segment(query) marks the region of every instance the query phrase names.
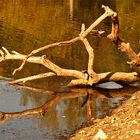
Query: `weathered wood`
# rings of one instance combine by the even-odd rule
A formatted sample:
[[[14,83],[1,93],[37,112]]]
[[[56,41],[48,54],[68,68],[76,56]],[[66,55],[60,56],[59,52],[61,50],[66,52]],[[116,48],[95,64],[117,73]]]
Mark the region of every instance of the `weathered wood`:
[[[82,85],[91,86],[95,85],[99,83],[110,81],[114,81],[118,82],[119,81],[127,83],[135,82],[140,80],[138,73],[134,72],[130,73],[120,72],[111,73],[113,72],[99,73],[100,74],[95,73],[93,66],[94,62],[94,51],[89,42],[88,43],[87,35],[92,32],[95,27],[102,21],[107,17],[110,16],[112,20],[112,29],[111,34],[108,35],[107,38],[114,42],[122,52],[125,52],[128,56],[130,60],[130,62],[126,62],[132,65],[140,66],[140,60],[139,55],[136,54],[130,46],[129,43],[125,43],[120,39],[119,34],[119,21],[117,15],[117,13],[112,10],[107,6],[101,6],[105,9],[105,13],[102,15],[93,23],[86,29],[84,24],[82,24],[81,32],[78,37],[71,39],[71,40],[59,42],[47,45],[38,49],[32,51],[30,54],[26,55],[21,54],[17,52],[13,51],[10,53],[7,49],[3,47],[0,51],[1,56],[0,57],[0,61],[3,61],[12,59],[17,60],[21,60],[22,62],[21,66],[17,69],[15,69],[14,73],[17,71],[21,70],[26,62],[38,64],[42,65],[52,71],[44,74],[40,74],[15,80],[10,82],[12,84],[29,81],[37,79],[42,78],[53,76],[67,76],[74,77],[74,79],[72,79],[68,85],[69,86],[73,86]],[[69,45],[76,42],[79,41],[83,42],[85,48],[89,55],[88,62],[87,72],[84,72],[76,70],[66,69],[60,67],[49,60],[45,55],[43,56],[32,56],[35,54],[46,49],[59,46]]]
[[[140,59],[139,55],[135,53],[133,49],[130,47],[130,43],[125,43],[121,38],[120,40],[119,33],[119,21],[117,15],[112,17],[111,16],[112,22],[112,29],[111,33],[107,36],[107,38],[114,42],[118,47],[118,49],[127,54],[129,59],[130,59],[130,62],[126,62],[131,65],[135,65],[139,67],[140,65]]]
[[[15,69],[13,72],[13,76],[17,71],[20,71],[24,66],[27,60],[30,56],[32,56],[37,53],[46,49],[53,47],[60,46],[64,45],[71,44],[80,40],[83,40],[99,23],[109,16],[113,16],[112,17],[117,14],[115,13],[117,12],[112,11],[108,6],[101,5],[103,6],[101,7],[105,9],[105,13],[98,18],[94,23],[89,26],[89,28],[87,28],[83,33],[82,31],[82,35],[81,33],[79,38],[79,36],[70,40],[66,41],[59,42],[47,45],[38,49],[34,50],[29,54],[28,54],[24,60],[23,61],[20,67]]]

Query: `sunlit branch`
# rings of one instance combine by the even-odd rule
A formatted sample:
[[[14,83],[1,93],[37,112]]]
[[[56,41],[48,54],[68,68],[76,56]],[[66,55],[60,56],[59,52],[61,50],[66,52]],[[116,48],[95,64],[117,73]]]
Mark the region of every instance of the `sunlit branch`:
[[[9,82],[10,84],[14,84],[22,82],[23,83],[24,83],[28,81],[37,80],[35,79],[40,79],[48,77],[55,76],[56,74],[52,72],[46,72],[48,73],[43,73],[36,75],[31,76],[24,78],[19,79]]]
[[[121,51],[126,53],[131,61],[126,63],[128,63],[132,65],[140,66],[140,61],[139,54],[137,55],[130,46],[129,43],[125,43],[120,39],[119,34],[119,21],[117,15],[117,13],[113,11],[107,6],[101,6],[105,9],[105,13],[102,15],[86,29],[84,24],[82,24],[81,32],[78,37],[76,37],[70,40],[59,42],[58,42],[51,44],[45,46],[32,51],[30,54],[26,55],[21,54],[15,51],[9,52],[6,48],[2,47],[0,51],[0,62],[13,59],[22,61],[22,62],[21,66],[17,69],[15,69],[14,73],[17,71],[21,70],[26,62],[38,64],[42,65],[50,70],[52,72],[45,73],[23,78],[13,81],[9,82],[12,83],[17,83],[24,82],[37,79],[53,76],[62,76],[73,77],[73,79],[69,82],[68,86],[76,86],[80,85],[89,86],[93,86],[99,83],[110,81],[114,81],[118,82],[120,81],[125,83],[129,83],[133,82],[138,81],[140,80],[139,74],[135,72],[130,73],[120,72],[116,72],[96,73],[93,66],[94,62],[94,50],[91,46],[87,38],[87,35],[92,32],[93,32],[97,35],[99,35],[103,33],[93,29],[107,17],[110,16],[112,20],[112,32],[106,37],[109,39],[119,46],[119,48]],[[57,47],[66,45],[70,45],[73,43],[78,42],[76,41],[81,41],[84,45],[89,57],[88,58],[87,70],[82,71],[69,69],[65,69],[55,64],[44,55],[42,56],[32,56],[35,54],[46,49],[52,48],[53,47]]]
[[[114,43],[118,45],[118,49],[122,51],[123,52],[125,52],[128,56],[130,60],[130,62],[126,62],[131,65],[135,65],[139,67],[140,65],[140,58],[138,53],[137,55],[131,47],[130,48],[130,43],[126,43],[122,41],[124,40],[120,39],[119,34],[119,21],[116,13],[116,16],[111,17],[112,21],[112,29],[111,33],[107,36],[107,38],[114,42]]]
[[[109,16],[113,16],[116,15],[116,12],[113,11],[107,6],[102,5],[102,9],[103,7],[105,11],[105,13],[98,18],[94,23],[89,26],[89,28],[88,28],[83,32],[80,38],[78,37],[71,39],[71,40],[59,42],[47,45],[38,49],[34,50],[29,54],[28,54],[24,60],[23,61],[20,67],[14,70],[13,74],[17,73],[16,72],[21,70],[24,66],[28,58],[39,52],[49,48],[63,45],[71,44],[80,40],[82,36],[82,38],[85,38],[96,26],[106,18]]]

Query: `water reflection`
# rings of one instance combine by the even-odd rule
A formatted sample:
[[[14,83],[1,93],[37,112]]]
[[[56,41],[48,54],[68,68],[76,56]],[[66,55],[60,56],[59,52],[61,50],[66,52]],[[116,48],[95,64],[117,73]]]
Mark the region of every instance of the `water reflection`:
[[[70,19],[73,20],[74,7],[74,0],[69,0],[70,10]]]
[[[139,89],[130,87],[118,89],[111,90],[107,89],[103,89],[97,88],[98,89],[80,88],[71,88],[73,89],[62,88],[57,91],[51,91],[43,92],[43,90],[39,92],[21,88],[9,85],[6,80],[1,80],[0,83],[1,87],[0,92],[0,111],[2,111],[0,114],[1,123],[0,128],[0,138],[7,139],[8,136],[13,137],[18,136],[15,138],[24,139],[34,139],[38,140],[40,135],[40,140],[47,139],[51,140],[56,139],[62,139],[63,136],[67,136],[74,130],[80,126],[84,122],[92,118],[102,118],[106,116],[111,115],[113,109],[121,105],[123,101],[131,97],[131,95]],[[24,133],[27,132],[27,135]],[[39,136],[36,135],[39,134]]]

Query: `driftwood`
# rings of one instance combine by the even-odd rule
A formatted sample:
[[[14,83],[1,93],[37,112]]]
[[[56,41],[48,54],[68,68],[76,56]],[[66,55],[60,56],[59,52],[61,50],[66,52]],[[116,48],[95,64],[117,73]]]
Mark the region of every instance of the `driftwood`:
[[[119,36],[119,22],[118,18],[117,13],[112,10],[107,6],[102,5],[102,9],[103,7],[105,11],[105,13],[98,18],[95,22],[91,24],[89,28],[86,29],[84,24],[82,24],[81,32],[78,37],[76,37],[70,40],[66,41],[59,42],[47,45],[38,49],[32,51],[30,54],[26,55],[21,54],[15,51],[9,52],[6,48],[2,47],[0,51],[1,57],[0,56],[0,61],[11,60],[9,59],[21,60],[22,62],[21,66],[18,68],[14,70],[13,74],[17,73],[16,72],[21,70],[24,66],[26,62],[40,64],[48,68],[52,72],[49,72],[32,76],[21,79],[18,79],[10,82],[11,84],[15,84],[24,82],[36,79],[48,77],[53,76],[66,76],[73,77],[75,78],[69,82],[68,86],[74,86],[81,85],[92,86],[99,83],[110,81],[122,82],[127,83],[135,82],[140,80],[139,74],[136,72],[127,73],[123,72],[118,72],[112,73],[114,72],[99,73],[95,73],[93,66],[94,60],[94,49],[93,49],[88,41],[87,36],[89,34],[94,31],[94,34],[99,35],[103,33],[95,30],[93,29],[101,22],[107,17],[111,17],[112,23],[112,30],[111,34],[108,35],[107,38],[116,44],[121,51],[128,55],[129,60],[131,61],[126,63],[137,66],[138,68],[140,65],[140,60],[139,55],[136,54],[130,46],[130,44],[122,41]],[[70,44],[74,43],[78,41],[82,41],[84,45],[86,50],[87,51],[89,56],[88,60],[88,64],[87,71],[85,72],[76,70],[66,69],[60,67],[49,60],[45,55],[41,56],[34,56],[34,54],[36,54],[41,51],[54,47],[68,45],[72,45]]]

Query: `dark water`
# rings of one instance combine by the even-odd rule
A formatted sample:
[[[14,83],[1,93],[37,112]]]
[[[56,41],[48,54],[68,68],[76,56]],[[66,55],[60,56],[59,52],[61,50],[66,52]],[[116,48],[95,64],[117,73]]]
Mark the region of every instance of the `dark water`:
[[[10,0],[4,1],[0,0],[0,46],[4,46],[9,50],[15,50],[26,55],[34,49],[38,48],[47,44],[59,41],[70,39],[77,36],[80,32],[82,22],[88,27],[93,21],[101,15],[104,11],[101,7],[102,4],[109,5],[113,10],[118,11],[120,23],[120,37],[132,44],[132,48],[138,53],[140,50],[140,30],[139,26],[140,22],[140,2],[137,0],[131,0],[127,1],[115,0],[112,1],[108,0],[62,0],[23,0],[25,1],[17,0]],[[37,80],[28,84],[36,87],[40,87],[49,90],[59,90],[61,93],[54,95],[45,94],[9,85],[7,80],[0,80],[0,111],[7,112],[15,112],[38,107],[48,102],[55,97],[60,97],[59,104],[55,102],[45,115],[44,117],[40,115],[32,115],[19,118],[11,119],[0,125],[0,140],[10,140],[22,139],[32,140],[30,139],[39,140],[58,140],[63,139],[64,136],[67,136],[76,129],[84,122],[93,115],[96,118],[102,118],[107,115],[111,114],[112,109],[120,105],[122,101],[128,98],[131,94],[135,92],[136,88],[130,88],[117,90],[85,89],[80,90],[78,89],[73,90],[77,92],[76,96],[73,91],[69,91],[69,89],[62,88],[68,81],[70,79],[53,77],[41,80]],[[96,72],[117,71],[134,71],[126,63],[128,57],[120,53],[112,43],[103,38],[97,38],[90,36],[89,39],[91,44],[95,50],[95,61],[94,68]],[[53,48],[38,54],[40,55],[47,54],[50,59],[61,67],[81,70],[86,69],[88,56],[82,44],[77,43],[71,46]],[[47,69],[42,66],[27,63],[24,69],[13,77],[11,72],[21,64],[19,62],[7,61],[0,64],[0,75],[5,77],[14,78],[15,79],[40,73],[48,71]],[[105,19],[97,28],[109,32],[111,28],[111,24],[109,19]],[[109,88],[111,87],[116,88],[117,86],[110,83]],[[63,94],[64,92],[68,92],[68,94]]]

